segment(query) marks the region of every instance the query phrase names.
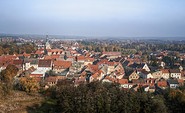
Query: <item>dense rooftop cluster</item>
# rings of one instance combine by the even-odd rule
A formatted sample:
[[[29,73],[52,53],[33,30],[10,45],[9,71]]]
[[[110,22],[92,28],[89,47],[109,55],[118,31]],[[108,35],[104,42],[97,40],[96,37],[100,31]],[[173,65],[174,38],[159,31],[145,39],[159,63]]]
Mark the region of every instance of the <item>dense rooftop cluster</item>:
[[[97,40],[93,43],[81,41],[53,41],[35,40],[35,45],[37,46],[37,50],[30,53],[26,53],[25,51],[20,54],[4,54],[0,56],[0,71],[4,70],[10,64],[15,65],[19,70],[19,71],[16,77],[18,79],[25,77],[30,77],[35,78],[38,84],[45,83],[44,87],[47,88],[57,84],[64,79],[72,80],[76,87],[77,86],[82,83],[89,83],[95,81],[107,82],[114,83],[119,83],[121,88],[126,90],[131,89],[136,91],[141,88],[148,92],[155,92],[156,89],[175,88],[184,85],[185,74],[184,65],[185,54],[182,52],[166,50],[158,50],[150,52],[146,51],[140,51],[136,49],[136,52],[131,54],[126,54],[119,48],[125,46],[126,43],[131,44],[132,42],[124,42],[122,45],[120,42],[114,41],[99,43],[100,41]],[[105,46],[109,49],[109,43],[111,48],[113,47],[112,51],[105,51],[107,49],[102,49],[103,51],[93,51],[92,44],[94,44],[98,47]],[[143,43],[135,42],[138,47],[138,45],[145,46],[147,46]],[[118,44],[118,47],[112,46],[114,44]],[[91,46],[92,50],[89,49]]]

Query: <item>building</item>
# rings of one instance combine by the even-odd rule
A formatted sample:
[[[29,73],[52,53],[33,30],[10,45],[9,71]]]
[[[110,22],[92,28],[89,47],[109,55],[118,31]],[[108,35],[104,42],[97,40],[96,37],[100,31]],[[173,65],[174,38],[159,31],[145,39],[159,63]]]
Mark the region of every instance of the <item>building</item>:
[[[181,79],[181,73],[179,69],[170,69],[170,77],[174,78]]]

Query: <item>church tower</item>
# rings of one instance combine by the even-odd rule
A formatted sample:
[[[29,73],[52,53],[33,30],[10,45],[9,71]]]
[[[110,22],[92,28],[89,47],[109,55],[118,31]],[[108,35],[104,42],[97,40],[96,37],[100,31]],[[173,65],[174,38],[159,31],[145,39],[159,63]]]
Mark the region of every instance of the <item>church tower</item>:
[[[45,44],[46,50],[49,49],[51,49],[51,46],[48,39],[48,35],[46,35],[46,43]]]

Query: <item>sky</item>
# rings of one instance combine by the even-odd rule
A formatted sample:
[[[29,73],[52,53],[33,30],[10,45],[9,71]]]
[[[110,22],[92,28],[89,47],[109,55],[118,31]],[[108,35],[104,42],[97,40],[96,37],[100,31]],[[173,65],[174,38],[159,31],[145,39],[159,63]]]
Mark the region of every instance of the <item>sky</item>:
[[[0,0],[0,33],[11,34],[21,34],[60,35],[87,36],[98,36],[121,37],[185,37],[185,0]]]

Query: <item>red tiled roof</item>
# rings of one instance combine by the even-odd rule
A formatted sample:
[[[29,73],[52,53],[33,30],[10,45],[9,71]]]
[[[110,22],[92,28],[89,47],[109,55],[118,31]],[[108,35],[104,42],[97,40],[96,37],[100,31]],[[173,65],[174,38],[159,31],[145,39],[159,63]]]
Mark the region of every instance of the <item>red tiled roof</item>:
[[[107,76],[103,79],[106,80],[106,79],[112,82],[116,82],[118,81],[114,78],[112,78],[108,76]]]
[[[170,73],[180,73],[180,70],[178,69],[170,69]]]
[[[128,80],[126,79],[119,79],[117,80],[119,84],[127,84],[128,82]]]
[[[52,59],[52,60],[56,59],[60,57],[60,55],[54,55],[48,56],[48,55],[43,58],[45,59]]]
[[[13,60],[13,64],[16,65],[22,65],[23,64],[23,60],[19,59],[21,60]]]
[[[29,54],[23,53],[24,56],[27,57],[31,56],[31,54]]]
[[[159,87],[167,87],[167,81],[158,81],[157,84]]]
[[[99,66],[97,65],[88,64],[87,67],[87,68],[93,72],[97,72],[99,70]]]
[[[39,60],[38,67],[51,67],[51,65],[52,61],[50,60]]]
[[[77,56],[77,61],[81,61],[85,60],[85,56]]]
[[[149,74],[149,72],[148,72],[144,69],[143,69],[140,71],[144,74]]]
[[[16,59],[16,56],[12,55],[3,55],[5,56],[0,56],[0,64],[3,63],[7,63],[5,62],[12,61],[14,59]]]
[[[85,61],[89,62],[93,62],[94,60],[94,58],[87,57],[86,56]]]
[[[162,73],[169,73],[169,69],[161,69]]]
[[[100,70],[98,71],[91,76],[94,78],[98,78],[96,77],[100,76],[101,72],[102,73],[104,72]]]
[[[182,79],[178,79],[178,83],[183,84],[184,82],[184,80]]]
[[[41,82],[42,80],[42,78],[41,77],[37,77],[34,79],[38,82]]]
[[[112,66],[117,65],[120,63],[118,62],[110,62],[106,59],[103,59],[97,63],[99,64],[97,65],[106,64],[109,66]]]
[[[64,68],[63,69],[69,68],[72,64],[72,62],[70,61],[54,61],[53,65],[54,63],[54,68],[58,68],[56,69],[60,68]]]
[[[40,55],[44,53],[43,51],[39,50],[38,50],[34,53]]]
[[[43,77],[43,74],[31,74],[28,76],[36,78],[39,77]]]
[[[48,82],[57,82],[58,78],[54,76],[50,76],[45,79],[47,83]]]
[[[48,52],[58,52],[60,53],[64,50],[60,49],[47,49]]]

